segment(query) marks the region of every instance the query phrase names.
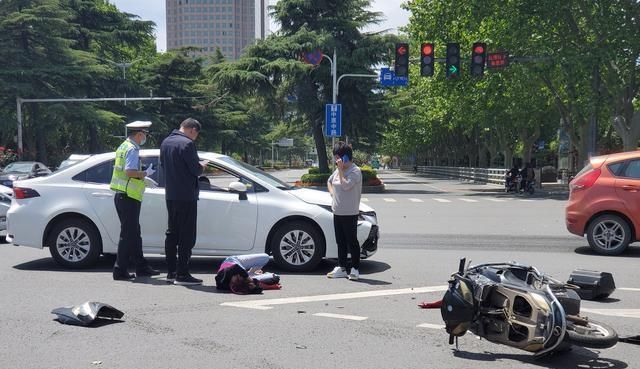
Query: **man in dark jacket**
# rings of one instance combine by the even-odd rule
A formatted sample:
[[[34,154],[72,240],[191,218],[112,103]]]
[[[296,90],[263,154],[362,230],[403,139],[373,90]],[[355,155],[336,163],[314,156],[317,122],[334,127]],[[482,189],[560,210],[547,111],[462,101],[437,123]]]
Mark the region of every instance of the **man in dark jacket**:
[[[198,136],[202,126],[196,119],[188,118],[181,123],[179,130],[174,130],[162,143],[160,149],[160,182],[165,188],[165,195],[168,214],[168,228],[166,232],[165,247],[165,252],[168,271],[167,280],[177,285],[196,285],[201,284],[202,280],[192,277],[189,272],[189,262],[196,239],[197,213],[197,203],[199,196],[198,178],[203,172],[207,164],[205,161],[200,162],[194,142]]]

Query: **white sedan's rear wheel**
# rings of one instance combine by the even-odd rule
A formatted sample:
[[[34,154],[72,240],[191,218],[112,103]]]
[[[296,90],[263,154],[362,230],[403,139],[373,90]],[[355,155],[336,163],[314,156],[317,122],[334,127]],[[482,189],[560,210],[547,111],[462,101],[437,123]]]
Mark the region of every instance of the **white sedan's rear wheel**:
[[[285,223],[277,229],[273,236],[271,243],[271,249],[275,262],[282,268],[286,270],[299,272],[313,270],[323,258],[325,251],[324,241],[317,229],[308,223],[303,221],[294,221]]]
[[[50,232],[47,244],[51,254],[55,261],[61,265],[68,268],[84,268],[94,265],[97,261],[101,251],[101,247],[98,232],[92,224],[84,219],[76,218],[69,218],[56,223]]]

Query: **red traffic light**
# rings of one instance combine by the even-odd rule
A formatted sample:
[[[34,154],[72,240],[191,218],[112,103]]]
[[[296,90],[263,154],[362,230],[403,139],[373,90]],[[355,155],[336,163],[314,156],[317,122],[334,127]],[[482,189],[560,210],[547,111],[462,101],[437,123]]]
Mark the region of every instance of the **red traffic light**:
[[[479,54],[484,54],[485,50],[483,45],[476,45],[473,50],[474,53]]]
[[[433,45],[431,44],[423,44],[422,47],[422,54],[424,55],[428,55],[432,54],[433,50]]]
[[[398,47],[396,51],[399,55],[405,55],[407,52],[407,48],[403,45],[402,45]]]

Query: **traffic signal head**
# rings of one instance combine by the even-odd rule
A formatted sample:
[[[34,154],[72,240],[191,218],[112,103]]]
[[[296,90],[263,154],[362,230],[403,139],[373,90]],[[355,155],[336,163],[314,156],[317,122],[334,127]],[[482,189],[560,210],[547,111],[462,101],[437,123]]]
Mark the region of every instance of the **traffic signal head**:
[[[421,47],[421,76],[433,76],[434,72],[434,43],[423,43]]]
[[[458,78],[460,75],[460,48],[459,43],[447,43],[446,54],[446,77],[449,79]]]
[[[486,61],[486,43],[477,42],[473,44],[472,52],[471,65],[471,76],[481,76],[484,74],[484,70]]]
[[[403,77],[407,77],[409,69],[409,47],[408,43],[399,43],[395,45],[395,66],[394,71],[396,76]]]

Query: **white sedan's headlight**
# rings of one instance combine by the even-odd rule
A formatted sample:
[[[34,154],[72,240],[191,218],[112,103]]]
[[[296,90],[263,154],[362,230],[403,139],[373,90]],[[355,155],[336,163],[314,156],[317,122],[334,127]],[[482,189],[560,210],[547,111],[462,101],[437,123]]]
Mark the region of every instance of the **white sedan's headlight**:
[[[360,212],[359,215],[359,220],[363,221],[367,221],[371,223],[373,225],[377,225],[377,216],[375,212],[376,211],[370,211],[366,212]]]

